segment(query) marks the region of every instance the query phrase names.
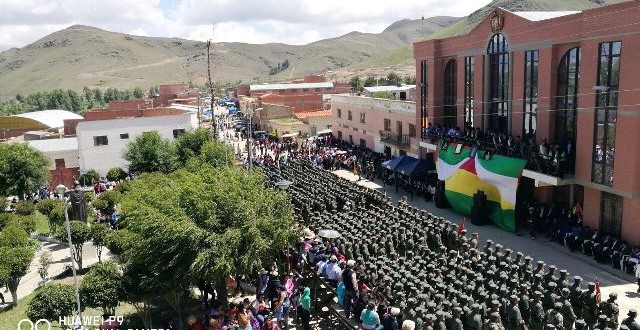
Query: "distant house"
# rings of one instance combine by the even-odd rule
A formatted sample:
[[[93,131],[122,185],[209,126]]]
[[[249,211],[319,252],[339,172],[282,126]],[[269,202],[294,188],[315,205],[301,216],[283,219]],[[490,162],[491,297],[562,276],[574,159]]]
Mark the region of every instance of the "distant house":
[[[416,97],[416,85],[407,85],[397,86],[391,85],[389,86],[373,86],[364,88],[364,92],[365,96],[370,97],[375,97],[376,93],[393,93],[395,96],[395,100],[410,101],[415,101]]]

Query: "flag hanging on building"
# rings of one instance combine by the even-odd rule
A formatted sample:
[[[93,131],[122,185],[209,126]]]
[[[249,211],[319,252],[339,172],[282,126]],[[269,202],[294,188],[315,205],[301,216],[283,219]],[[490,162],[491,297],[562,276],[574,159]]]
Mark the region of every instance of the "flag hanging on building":
[[[487,198],[487,206],[490,219],[499,226],[510,231],[515,231],[515,216],[516,194],[520,176],[526,164],[526,160],[508,157],[493,155],[489,160],[485,159],[485,151],[480,151],[470,158],[471,150],[467,148],[461,149],[455,148],[453,144],[444,150],[441,145],[438,152],[438,179],[445,182],[445,195],[449,203],[456,211],[470,216],[473,205],[473,196],[479,191],[483,191]]]

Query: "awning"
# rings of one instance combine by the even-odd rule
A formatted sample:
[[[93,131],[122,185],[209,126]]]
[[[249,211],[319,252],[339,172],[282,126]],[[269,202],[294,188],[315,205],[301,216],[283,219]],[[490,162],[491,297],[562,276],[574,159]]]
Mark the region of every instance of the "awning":
[[[406,157],[409,157],[404,155],[384,162],[383,161],[382,166],[390,170],[394,170],[403,162],[404,162]]]
[[[280,137],[285,138],[295,137],[299,135],[298,133],[291,133],[287,134],[284,134]]]
[[[321,130],[316,133],[318,135],[327,134],[331,134],[332,132],[332,130],[330,129],[323,129],[325,130]]]
[[[424,175],[432,171],[435,171],[435,168],[433,164],[421,159],[417,159],[406,155],[407,159],[398,165],[395,169],[395,171],[401,174],[409,176],[413,176]]]

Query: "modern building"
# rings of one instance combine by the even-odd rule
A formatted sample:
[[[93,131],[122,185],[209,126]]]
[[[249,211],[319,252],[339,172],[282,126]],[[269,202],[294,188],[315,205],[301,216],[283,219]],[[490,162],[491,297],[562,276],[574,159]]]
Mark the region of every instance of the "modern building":
[[[369,148],[377,152],[396,156],[406,154],[418,158],[418,142],[420,138],[420,132],[415,111],[415,102],[385,99],[362,96],[344,94],[331,96],[333,121],[332,126],[333,135],[339,139],[347,141],[360,146]]]
[[[119,167],[127,170],[127,163],[122,156],[130,142],[144,132],[157,130],[163,138],[176,139],[182,132],[194,130],[198,125],[197,113],[171,108],[154,108],[139,110],[110,110],[106,109],[89,111],[85,115],[86,120],[77,123],[76,131],[79,154],[79,161],[80,173],[93,169],[104,176],[110,168]]]
[[[637,23],[640,12],[640,1],[636,0],[578,12],[513,12],[498,8],[465,35],[414,43],[417,84],[416,116],[423,129],[430,123],[451,127],[473,126],[485,132],[490,131],[556,142],[564,148],[568,146],[569,174],[562,179],[526,169],[519,188],[529,192],[528,197],[565,207],[579,201],[584,209],[584,224],[636,244],[640,244],[640,152],[640,92],[640,58],[636,55],[640,49],[640,27]],[[426,139],[419,144],[422,149],[433,151],[435,146]]]
[[[72,187],[74,179],[79,176],[79,160],[78,143],[76,137],[61,138],[37,140],[26,141],[29,146],[42,152],[49,160],[49,166],[50,174],[49,187],[53,188],[60,184],[62,184],[68,187]]]

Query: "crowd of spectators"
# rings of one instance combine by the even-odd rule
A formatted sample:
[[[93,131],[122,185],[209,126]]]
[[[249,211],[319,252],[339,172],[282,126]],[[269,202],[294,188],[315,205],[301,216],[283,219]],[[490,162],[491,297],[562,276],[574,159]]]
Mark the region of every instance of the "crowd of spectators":
[[[500,155],[525,159],[528,160],[526,168],[562,178],[566,174],[573,173],[575,158],[575,146],[572,140],[564,144],[549,142],[545,139],[536,140],[535,135],[529,134],[523,137],[491,131],[483,131],[476,127],[466,127],[462,129],[458,127],[446,127],[429,123],[428,127],[424,129],[425,138],[431,140],[436,143],[442,139],[450,143],[460,143],[470,147]]]

